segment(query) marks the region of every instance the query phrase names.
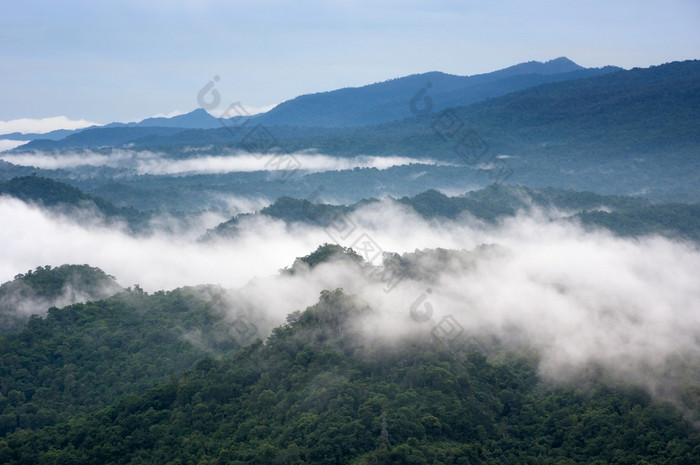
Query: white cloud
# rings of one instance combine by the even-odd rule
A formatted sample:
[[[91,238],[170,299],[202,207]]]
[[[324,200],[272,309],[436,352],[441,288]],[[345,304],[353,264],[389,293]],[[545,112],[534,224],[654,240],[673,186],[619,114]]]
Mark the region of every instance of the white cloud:
[[[22,141],[8,140],[0,139],[0,152],[13,149],[13,148],[17,147],[26,143],[26,141]]]
[[[289,171],[298,170],[317,172],[333,170],[346,170],[358,167],[371,167],[381,169],[413,163],[436,164],[437,162],[427,159],[414,159],[406,157],[389,157],[363,156],[351,158],[342,158],[323,155],[297,154],[286,154],[274,155],[245,153],[233,156],[206,156],[179,160],[164,158],[139,159],[137,169],[140,174],[203,174],[270,170],[285,170]]]
[[[146,119],[153,118],[171,118],[173,117],[182,115],[188,113],[183,111],[176,110],[168,113],[159,113],[140,119],[139,122],[140,122]]]
[[[260,210],[272,203],[269,199],[261,197],[252,198],[223,194],[210,193],[214,202],[220,202],[225,205],[225,209],[229,215],[233,216],[244,213],[252,213]]]
[[[48,213],[37,207],[27,205],[15,199],[0,196],[0,222],[4,225],[0,232],[0,241],[3,259],[0,265],[0,283],[9,280],[17,273],[36,268],[35,263],[49,264],[66,263],[92,263],[113,275],[124,285],[139,283],[147,290],[168,289],[188,284],[221,283],[230,286],[242,285],[255,275],[269,275],[292,261],[296,256],[306,254],[315,242],[322,240],[322,232],[317,232],[315,241],[310,238],[304,240],[291,236],[285,237],[284,226],[274,222],[261,222],[256,225],[255,233],[244,237],[234,243],[208,245],[198,243],[192,239],[227,218],[210,218],[205,222],[193,221],[198,230],[176,235],[163,233],[144,238],[136,238],[119,229],[96,225],[94,221],[83,221],[79,224],[68,219]]]
[[[133,162],[136,156],[135,152],[123,151],[114,151],[110,155],[106,155],[93,152],[77,152],[62,154],[55,154],[40,152],[33,154],[22,153],[20,154],[4,154],[0,155],[0,159],[17,165],[26,166],[31,166],[43,169],[68,169],[83,166],[96,166],[117,167],[129,162]]]
[[[7,134],[15,132],[25,133],[47,133],[59,129],[68,129],[73,130],[99,124],[85,120],[71,120],[64,116],[58,116],[36,119],[24,118],[6,121],[0,121],[0,134]]]
[[[323,229],[258,217],[240,221],[238,236],[204,244],[192,239],[224,218],[208,217],[191,223],[200,229],[178,234],[157,233],[145,238],[135,238],[122,231],[83,221],[79,224],[10,198],[0,198],[1,282],[36,266],[87,263],[115,276],[122,285],[140,284],[147,292],[209,282],[236,289],[230,294],[234,304],[266,316],[271,326],[282,322],[286,314],[315,303],[321,290],[341,287],[370,304],[378,313],[367,322],[367,334],[399,341],[411,334],[429,335],[443,318],[451,316],[467,335],[488,345],[494,339],[511,348],[536,354],[541,374],[548,380],[569,382],[587,374],[592,365],[600,367],[609,379],[641,385],[654,395],[679,403],[674,387],[675,382],[699,383],[698,374],[682,364],[700,358],[700,289],[697,285],[700,251],[696,245],[653,236],[634,239],[617,237],[605,231],[589,231],[572,222],[557,220],[559,212],[541,212],[513,217],[493,227],[467,216],[455,221],[426,221],[403,205],[387,200],[367,206],[349,216],[355,227],[339,243],[362,250],[357,241],[364,236],[386,251],[405,252],[430,248],[465,250],[445,263],[429,254],[416,258],[417,277],[404,279],[388,293],[381,282],[346,264],[327,264],[294,276],[279,276],[277,271],[333,238]],[[410,306],[423,295],[435,310],[429,321],[417,322],[411,319]],[[498,244],[492,248],[479,249],[480,244]]]
[[[108,154],[85,151],[66,153],[51,153],[43,152],[0,155],[0,159],[19,165],[47,169],[70,169],[82,166],[103,166],[131,170],[138,174],[173,175],[286,170],[291,171],[298,170],[312,172],[352,169],[358,167],[371,167],[381,169],[413,163],[430,164],[438,164],[443,163],[428,159],[419,159],[397,156],[360,156],[352,158],[341,158],[318,154],[303,153],[274,155],[268,154],[254,154],[246,152],[228,155],[212,156],[203,155],[182,159],[169,158],[167,155],[145,151],[136,151],[115,149]]]

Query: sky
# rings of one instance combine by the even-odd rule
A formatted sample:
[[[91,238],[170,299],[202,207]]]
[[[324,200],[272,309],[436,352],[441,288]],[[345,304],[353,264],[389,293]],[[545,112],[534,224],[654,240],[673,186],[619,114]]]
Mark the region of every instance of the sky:
[[[372,83],[410,74],[436,70],[459,75],[484,73],[529,60],[546,61],[563,55],[586,67],[616,65],[625,68],[652,66],[672,61],[700,58],[700,3],[696,0],[545,1],[383,0],[237,1],[125,0],[118,2],[96,1],[0,0],[0,134],[80,127],[94,123],[138,121],[146,117],[187,112],[197,108],[197,93],[211,80],[221,95],[222,111],[229,103],[240,102],[252,112],[264,110],[298,95]]]

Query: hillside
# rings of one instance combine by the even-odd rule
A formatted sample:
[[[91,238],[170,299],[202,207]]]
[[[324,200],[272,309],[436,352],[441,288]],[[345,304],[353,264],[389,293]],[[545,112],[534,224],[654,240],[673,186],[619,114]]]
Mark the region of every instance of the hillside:
[[[372,125],[413,116],[410,106],[412,97],[430,82],[433,110],[438,111],[448,107],[466,105],[546,83],[585,78],[618,71],[622,68],[610,67],[586,69],[563,57],[545,63],[537,62],[524,63],[489,73],[470,76],[458,76],[437,72],[418,74],[356,88],[349,88],[300,96],[280,104],[266,113],[253,117],[254,121],[267,126],[343,127]]]
[[[467,190],[459,186],[484,187],[498,179],[505,165],[509,182],[532,187],[558,187],[622,195],[642,195],[664,200],[697,202],[700,197],[700,160],[697,156],[700,139],[697,123],[700,119],[700,61],[696,60],[610,73],[594,77],[544,84],[468,105],[372,126],[323,128],[292,126],[265,126],[249,121],[246,125],[204,130],[173,128],[148,134],[149,128],[106,128],[84,131],[60,142],[69,145],[71,137],[83,138],[78,147],[116,143],[136,151],[145,150],[179,160],[208,156],[226,156],[245,151],[303,152],[345,157],[369,155],[429,158],[458,166],[397,167],[382,171],[307,173],[300,171],[301,183],[291,182],[284,186],[269,176],[263,163],[257,173],[223,173],[211,176],[120,178],[96,187],[96,181],[84,183],[100,195],[110,195],[110,201],[151,209],[151,205],[177,204],[163,208],[189,210],[192,204],[210,201],[224,191],[240,195],[252,193],[274,199],[283,196],[302,198],[320,184],[333,185],[356,202],[359,185],[369,196],[414,194],[432,188]],[[132,173],[127,169],[102,175],[113,178],[119,173]],[[425,98],[439,95],[434,84]],[[117,131],[117,136],[100,139],[111,131]],[[72,176],[71,184],[85,182]],[[407,186],[404,176],[414,181]],[[194,187],[204,186],[208,193]],[[263,142],[256,138],[265,134]]]
[[[141,139],[148,136],[157,135],[163,137],[174,135],[184,130],[178,127],[133,127],[117,125],[117,127],[99,127],[86,129],[77,131],[60,140],[38,139],[33,140],[19,147],[20,150],[54,150],[70,148],[98,148],[116,146],[123,146],[132,143],[136,143]]]
[[[655,204],[641,198],[604,195],[553,188],[539,189],[505,185],[492,185],[486,188],[468,192],[461,196],[448,196],[436,190],[429,190],[411,197],[407,196],[395,200],[410,207],[424,219],[455,220],[466,215],[494,224],[519,213],[531,213],[536,210],[559,210],[561,219],[581,221],[584,226],[605,228],[621,236],[638,236],[648,234],[658,234],[700,242],[700,204],[675,204],[663,203]],[[304,223],[317,226],[327,227],[344,215],[348,215],[369,204],[380,201],[376,199],[366,199],[351,205],[336,205],[286,197],[282,197],[256,213],[291,223]],[[239,230],[239,223],[242,219],[249,218],[252,214],[242,214],[222,223],[204,235],[203,240],[234,236]]]
[[[140,394],[153,385],[194,366],[195,362],[207,355],[221,356],[233,353],[240,345],[250,341],[237,338],[235,312],[229,312],[227,300],[221,289],[189,288],[147,295],[137,286],[106,299],[71,305],[61,308],[51,307],[45,316],[33,315],[21,331],[0,338],[0,436],[18,429],[33,429],[65,421],[74,416],[106,407],[125,394]],[[47,272],[38,271],[29,276],[43,275]]]
[[[276,329],[268,340],[248,346],[231,359],[220,361],[205,359],[183,375],[150,389],[141,396],[126,396],[108,408],[59,426],[13,433],[0,442],[0,459],[7,464],[54,462],[119,464],[136,463],[282,464],[293,463],[337,464],[518,463],[609,463],[692,464],[700,451],[700,435],[684,422],[677,412],[634,389],[609,390],[591,379],[587,393],[570,386],[551,386],[539,380],[529,359],[511,354],[490,361],[474,350],[456,352],[432,339],[419,337],[394,345],[358,337],[358,320],[373,311],[340,290],[322,292],[318,304],[289,316],[286,324]]]
[[[295,151],[313,148],[320,152],[345,156],[365,154],[403,154],[413,156],[428,156],[448,160],[459,160],[460,141],[471,129],[486,143],[489,155],[507,154],[512,167],[548,173],[564,167],[568,168],[595,169],[591,164],[601,162],[641,172],[644,177],[652,174],[647,170],[662,170],[687,162],[686,169],[694,167],[698,162],[695,156],[700,140],[697,123],[700,119],[700,60],[671,63],[650,68],[622,71],[595,77],[541,85],[470,105],[453,108],[454,113],[434,113],[370,127],[340,131],[328,131],[305,129],[269,128],[286,151]]]
[[[171,117],[159,117],[147,118],[137,123],[128,123],[124,126],[133,127],[150,127],[157,128],[161,127],[178,128],[189,128],[204,129],[219,128],[220,126],[218,119],[209,114],[206,110],[200,108],[184,114]],[[106,126],[118,126],[119,124],[114,124]]]
[[[63,265],[55,268],[49,266],[39,267],[26,273],[17,275],[13,280],[0,285],[0,336],[20,331],[32,315],[44,315],[50,307],[61,307],[77,303],[103,299],[124,290],[113,278],[99,269],[85,265]]]
[[[671,63],[650,68],[622,71],[595,77],[541,85],[470,105],[457,107],[449,113],[438,112],[365,128],[334,132],[306,130],[288,131],[284,128],[270,128],[285,149],[291,151],[313,148],[320,152],[344,155],[400,153],[413,156],[429,156],[458,161],[460,139],[473,129],[487,145],[489,155],[506,154],[514,158],[509,161],[515,165],[534,164],[541,170],[551,171],[554,166],[568,164],[589,169],[591,161],[634,165],[634,169],[645,171],[644,162],[657,170],[681,162],[698,163],[695,156],[700,140],[697,123],[700,119],[700,60]],[[650,157],[645,160],[634,161],[634,157]]]
[[[78,215],[85,211],[95,213],[111,223],[125,222],[134,231],[143,230],[147,225],[149,214],[140,212],[132,208],[117,207],[112,203],[101,198],[87,194],[77,188],[65,183],[44,177],[33,175],[13,178],[5,182],[0,182],[0,196],[4,195],[13,197],[28,203],[36,204],[54,211],[71,216]]]

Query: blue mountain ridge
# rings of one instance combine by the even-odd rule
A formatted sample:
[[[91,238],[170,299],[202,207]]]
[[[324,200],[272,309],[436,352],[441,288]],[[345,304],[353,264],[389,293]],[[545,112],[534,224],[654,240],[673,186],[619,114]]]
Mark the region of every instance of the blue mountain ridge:
[[[435,71],[396,78],[355,88],[348,88],[299,96],[278,105],[269,111],[251,117],[255,122],[266,125],[287,125],[313,127],[343,127],[362,126],[387,122],[411,116],[406,99],[429,82],[436,91],[432,94],[434,109],[470,104],[541,84],[595,76],[622,70],[617,67],[583,68],[567,58],[561,57],[545,62],[530,61],[492,72],[470,76],[457,76]],[[0,135],[0,139],[21,140],[31,141],[41,139],[60,141],[76,134],[97,129],[114,128],[156,128],[211,129],[221,128],[222,122],[200,107],[188,113],[172,117],[155,117],[128,123],[115,122],[102,126],[96,126],[75,130],[58,130],[43,134],[26,134],[16,133]],[[87,137],[91,142],[70,141],[58,144],[46,142],[20,147],[19,149],[41,149],[90,146],[97,137],[93,135]],[[143,137],[149,131],[140,130],[133,138]],[[153,135],[162,136],[164,131],[154,129]],[[112,145],[113,138],[100,145]]]

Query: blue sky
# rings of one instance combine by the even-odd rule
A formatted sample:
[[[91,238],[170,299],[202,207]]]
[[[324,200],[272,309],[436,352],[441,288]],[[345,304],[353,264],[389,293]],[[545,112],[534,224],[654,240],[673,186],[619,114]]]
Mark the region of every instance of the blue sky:
[[[487,72],[528,60],[544,61],[564,55],[586,67],[614,64],[628,69],[700,57],[700,0],[643,1],[440,1],[281,1],[267,0],[249,1],[66,1],[0,0],[0,121],[57,117],[98,122],[132,121],[158,114],[189,111],[197,107],[196,94],[214,75],[220,76],[217,86],[224,103],[239,101],[251,108],[265,108],[300,94],[366,84],[409,74],[437,70],[462,75]]]

